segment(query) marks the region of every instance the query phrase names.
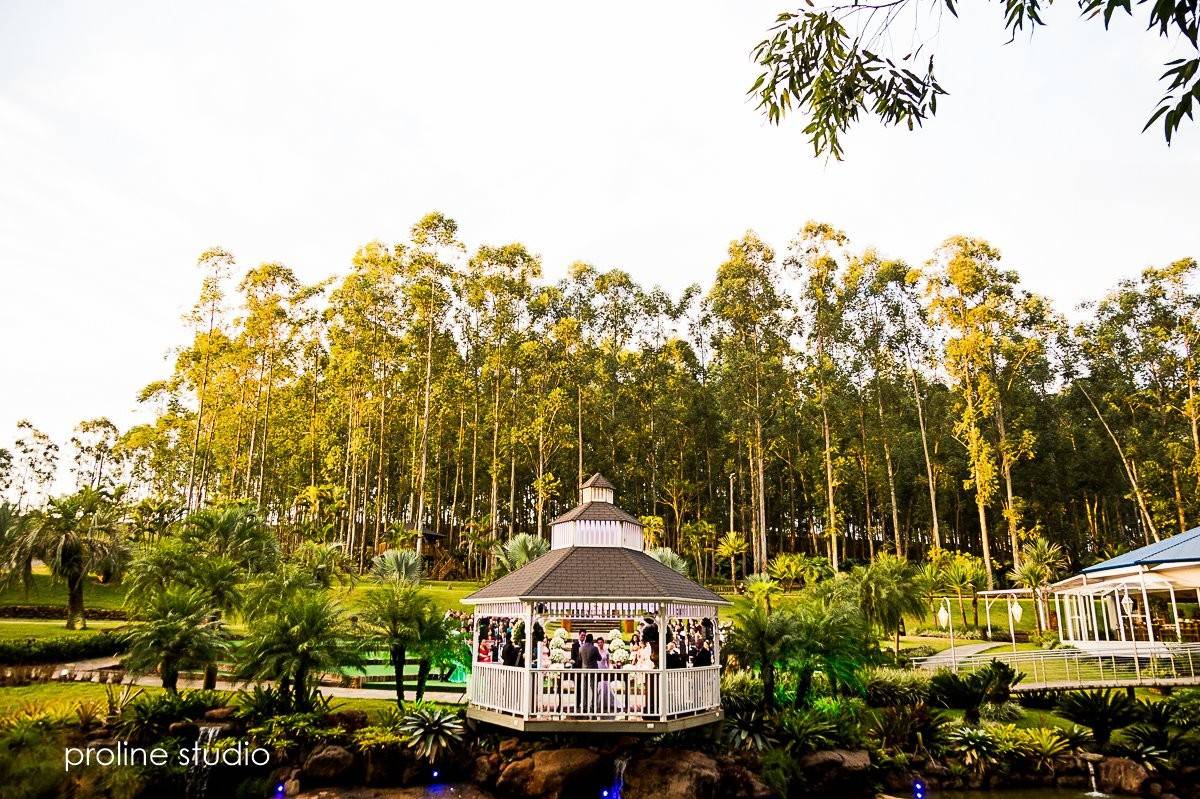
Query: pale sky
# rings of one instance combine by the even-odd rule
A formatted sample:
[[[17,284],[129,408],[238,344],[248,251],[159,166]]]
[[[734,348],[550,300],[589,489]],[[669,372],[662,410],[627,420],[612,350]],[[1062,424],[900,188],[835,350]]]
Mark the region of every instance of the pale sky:
[[[1079,20],[1073,3],[1050,9],[1050,27],[1006,46],[999,4],[961,4],[962,20],[944,19],[939,40],[939,76],[950,93],[936,118],[916,133],[864,124],[849,136],[844,164],[813,159],[797,118],[769,127],[743,95],[756,73],[747,53],[787,2],[605,3],[70,3],[0,0],[0,447],[10,444],[18,418],[28,417],[64,444],[78,420],[105,414],[124,427],[137,418],[136,391],[169,372],[168,351],[186,338],[180,317],[198,293],[197,254],[218,243],[234,253],[242,267],[277,259],[309,281],[345,270],[356,247],[370,239],[399,240],[418,217],[435,208],[456,218],[468,246],[519,240],[541,255],[552,280],[574,260],[628,270],[639,282],[673,288],[710,280],[730,241],[751,227],[781,250],[806,219],[825,220],[847,231],[855,244],[921,263],[949,234],[966,233],[990,239],[1031,288],[1050,296],[1064,312],[1148,265],[1200,254],[1200,131],[1185,128],[1169,150],[1158,131],[1139,133],[1162,91],[1156,80],[1171,52],[1135,20],[1115,19],[1113,32]]]

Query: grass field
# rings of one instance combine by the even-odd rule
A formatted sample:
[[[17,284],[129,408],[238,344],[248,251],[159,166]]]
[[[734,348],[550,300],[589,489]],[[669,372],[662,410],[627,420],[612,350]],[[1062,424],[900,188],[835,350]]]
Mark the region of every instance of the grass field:
[[[11,587],[0,593],[0,606],[25,605],[45,605],[65,608],[67,603],[67,594],[65,584],[52,578],[43,568],[34,572],[32,585],[27,593],[21,585]],[[89,577],[84,590],[84,608],[105,609],[118,609],[123,607],[125,593],[121,585],[101,584],[93,577]]]
[[[89,620],[87,630],[68,630],[65,626],[65,620],[0,619],[0,641],[5,641],[86,635],[98,631],[119,628],[127,623],[119,621]]]
[[[0,688],[0,716],[24,709],[45,711],[57,716],[72,716],[80,703],[98,703],[104,707],[106,700],[105,686],[93,683],[55,683]],[[391,699],[345,699],[336,697],[332,699],[332,710],[363,710],[373,719],[396,705]],[[149,694],[158,693],[163,689],[155,687],[140,687],[136,689]],[[411,702],[412,696],[411,689],[407,695]]]

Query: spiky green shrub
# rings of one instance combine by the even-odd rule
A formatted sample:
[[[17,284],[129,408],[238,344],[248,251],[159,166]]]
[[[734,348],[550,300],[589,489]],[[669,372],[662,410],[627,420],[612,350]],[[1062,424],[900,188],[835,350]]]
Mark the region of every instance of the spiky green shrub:
[[[873,707],[886,707],[925,701],[929,698],[931,677],[927,671],[891,668],[874,668],[867,670],[865,677],[865,695],[867,704]]]
[[[1058,707],[1059,714],[1071,721],[1084,726],[1091,730],[1096,743],[1101,749],[1107,747],[1114,731],[1121,729],[1139,720],[1141,713],[1138,704],[1124,693],[1111,690],[1086,691],[1065,693],[1060,699]]]
[[[463,742],[464,726],[459,712],[433,706],[417,706],[405,714],[399,725],[399,732],[404,736],[405,744],[421,758],[431,763],[435,763]]]

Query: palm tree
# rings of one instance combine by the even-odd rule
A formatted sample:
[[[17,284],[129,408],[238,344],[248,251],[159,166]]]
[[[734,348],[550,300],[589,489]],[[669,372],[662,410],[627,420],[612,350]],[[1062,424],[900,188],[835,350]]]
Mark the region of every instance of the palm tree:
[[[731,570],[731,583],[736,587],[736,560],[744,556],[748,549],[748,543],[744,533],[729,531],[719,541],[716,552],[717,556],[730,562]]]
[[[66,582],[68,596],[67,629],[87,629],[84,614],[84,588],[87,576],[94,572],[114,572],[125,559],[129,547],[121,534],[121,509],[106,490],[86,487],[74,494],[52,499],[36,524],[26,525],[19,536],[11,535],[4,561],[16,566],[9,573],[10,580],[18,575],[27,581],[32,577],[29,565],[33,558],[40,558],[50,569],[53,576]]]
[[[1009,578],[1016,584],[1031,590],[1035,605],[1034,611],[1035,621],[1039,634],[1043,631],[1042,618],[1044,611],[1044,603],[1045,591],[1066,567],[1067,559],[1061,547],[1040,537],[1025,546],[1022,550],[1021,565],[1009,573]]]
[[[501,543],[493,545],[493,554],[496,575],[501,576],[516,570],[545,554],[549,551],[549,543],[546,539],[530,534],[518,534]]]
[[[799,708],[807,704],[814,672],[821,671],[829,677],[831,684],[854,685],[856,675],[869,656],[869,652],[875,645],[870,639],[870,632],[859,609],[851,602],[839,601],[823,602],[815,598],[807,598],[790,608],[797,623],[796,642],[789,652],[788,665],[795,672],[797,680],[795,706]]]
[[[423,574],[423,565],[422,558],[415,550],[407,549],[389,549],[372,559],[371,574],[373,579],[380,582],[395,582],[406,583],[415,585],[421,581]]]
[[[860,609],[867,623],[876,626],[886,634],[894,632],[895,654],[899,656],[900,630],[905,615],[925,616],[926,607],[923,595],[913,579],[911,567],[905,559],[884,552],[869,566],[856,568],[854,576],[857,582]]]
[[[780,610],[769,614],[763,606],[753,604],[738,611],[734,618],[734,630],[725,648],[741,664],[759,671],[763,684],[763,712],[772,712],[775,707],[775,670],[790,657],[799,640],[801,629],[795,615],[789,610]]]
[[[341,578],[350,574],[351,562],[341,544],[337,543],[331,544],[306,541],[293,552],[291,558],[292,562],[311,575],[315,584],[325,588],[333,587]]]
[[[690,577],[690,569],[688,561],[682,556],[669,547],[661,547],[646,550],[646,554],[674,571],[686,577]]]
[[[239,650],[240,675],[248,679],[278,679],[281,693],[287,695],[290,685],[294,707],[299,711],[311,710],[309,681],[325,670],[361,666],[364,661],[361,644],[338,604],[325,591],[308,589],[295,592],[271,612],[253,620],[249,626],[245,640]]]
[[[366,638],[365,645],[370,648],[387,650],[395,673],[397,705],[402,708],[405,700],[404,687],[404,672],[408,651],[421,645],[430,619],[438,615],[431,598],[421,592],[416,586],[400,582],[395,582],[368,592],[361,612],[361,621]]]
[[[783,590],[777,581],[767,574],[752,574],[745,580],[746,593],[753,603],[762,606],[768,613],[772,613],[772,600],[783,595]]]
[[[953,591],[957,599],[962,619],[962,623],[964,630],[968,625],[964,600],[965,593],[973,590],[976,580],[977,569],[973,565],[969,558],[959,555],[949,561],[943,573],[944,585],[946,589]]]
[[[183,540],[198,551],[230,557],[249,573],[268,572],[276,567],[279,557],[279,546],[275,534],[261,522],[253,507],[244,503],[235,503],[195,511],[184,520]]]
[[[212,613],[207,599],[201,592],[177,587],[158,592],[141,610],[139,623],[135,624],[128,636],[130,648],[124,664],[133,672],[159,671],[163,689],[176,692],[179,673],[182,669],[209,666],[229,652],[230,640],[227,630],[217,614]]]
[[[928,603],[928,607],[931,613],[935,612],[936,599],[946,588],[946,579],[944,568],[935,561],[927,561],[915,570],[913,579],[924,600]]]

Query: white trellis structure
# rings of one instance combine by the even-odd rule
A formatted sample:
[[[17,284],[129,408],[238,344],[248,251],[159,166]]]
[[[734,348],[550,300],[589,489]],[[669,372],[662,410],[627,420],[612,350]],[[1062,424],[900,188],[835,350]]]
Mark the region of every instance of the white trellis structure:
[[[519,730],[623,732],[665,732],[714,722],[721,718],[719,651],[719,611],[730,603],[644,554],[641,522],[612,504],[613,488],[598,474],[581,486],[581,504],[552,522],[550,552],[463,600],[473,608],[474,660],[468,691],[468,717]],[[560,629],[574,637],[586,631],[603,636],[615,630],[627,641],[647,619],[657,633],[653,662],[614,663],[610,668],[581,668],[582,663],[548,663],[538,656],[536,641],[549,640]],[[711,648],[711,665],[682,665],[679,656],[668,657],[669,632],[673,626],[704,631]],[[481,656],[489,644],[482,637],[497,629],[522,630],[516,666]]]
[[[1179,645],[1200,642],[1200,552],[1200,527],[1135,550],[1091,567],[1051,587],[1061,640],[1079,649],[1112,651],[1127,649],[1141,654],[1160,653]]]

